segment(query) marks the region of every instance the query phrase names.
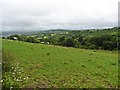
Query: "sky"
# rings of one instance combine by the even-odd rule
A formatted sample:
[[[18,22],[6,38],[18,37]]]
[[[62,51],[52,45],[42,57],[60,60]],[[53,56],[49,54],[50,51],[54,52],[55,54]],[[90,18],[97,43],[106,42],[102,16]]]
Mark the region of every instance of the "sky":
[[[2,14],[2,30],[5,31],[28,31],[32,30],[32,31],[36,30],[40,30],[59,29],[68,29],[75,30],[86,29],[107,28],[114,27],[118,26],[118,1],[120,0],[1,0],[2,13],[1,11],[0,13],[0,17]]]

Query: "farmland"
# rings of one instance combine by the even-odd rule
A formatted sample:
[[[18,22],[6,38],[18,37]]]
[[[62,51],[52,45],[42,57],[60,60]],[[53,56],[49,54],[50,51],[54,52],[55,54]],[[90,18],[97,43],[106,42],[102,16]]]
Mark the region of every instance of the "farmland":
[[[97,50],[82,49],[78,48],[67,47],[52,45],[46,45],[42,44],[25,42],[19,41],[7,40],[3,40],[3,87],[6,88],[12,87],[31,88],[37,88],[35,87],[42,88],[51,88],[49,87],[58,88],[108,88],[117,88],[118,86],[118,56],[117,51]]]

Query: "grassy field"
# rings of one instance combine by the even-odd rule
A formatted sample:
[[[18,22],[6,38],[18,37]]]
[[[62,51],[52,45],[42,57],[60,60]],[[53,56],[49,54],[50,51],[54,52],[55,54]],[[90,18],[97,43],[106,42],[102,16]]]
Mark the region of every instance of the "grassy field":
[[[111,88],[109,87],[116,88],[118,85],[118,56],[117,51],[113,51],[93,50],[89,50],[73,48],[62,47],[58,46],[47,45],[28,43],[24,42],[14,41],[3,40],[3,61],[5,70],[3,73],[3,85],[6,87],[17,87],[36,88],[34,87],[45,88],[51,87],[58,88],[77,88],[75,87],[82,88],[103,88],[101,87]]]

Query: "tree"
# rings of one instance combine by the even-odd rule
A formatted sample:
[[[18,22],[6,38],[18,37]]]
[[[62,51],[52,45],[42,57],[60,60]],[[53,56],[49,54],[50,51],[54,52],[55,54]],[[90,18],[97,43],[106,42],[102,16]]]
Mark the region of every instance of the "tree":
[[[65,40],[65,36],[63,36],[59,38],[58,41],[59,45],[64,45]]]
[[[2,39],[5,39],[5,37],[2,37]]]
[[[33,37],[27,37],[26,42],[30,42],[35,43],[35,38]]]
[[[77,39],[73,39],[73,41],[74,47],[78,48],[80,45],[79,41]]]
[[[9,39],[14,40],[14,36],[15,37],[19,40],[20,40],[20,36],[17,34],[13,34],[15,35],[11,35],[6,38]]]
[[[102,47],[106,50],[115,50],[113,49],[117,48],[117,44],[118,43],[114,42],[110,41],[112,42],[106,41],[104,43],[103,41]]]
[[[72,38],[67,38],[64,43],[63,45],[69,47],[74,47],[75,46],[74,42]]]
[[[22,41],[26,41],[27,37],[27,35],[20,35],[19,38],[20,36],[19,40]]]
[[[79,35],[78,34],[78,38],[77,38],[80,43],[82,42],[83,38],[83,36]]]

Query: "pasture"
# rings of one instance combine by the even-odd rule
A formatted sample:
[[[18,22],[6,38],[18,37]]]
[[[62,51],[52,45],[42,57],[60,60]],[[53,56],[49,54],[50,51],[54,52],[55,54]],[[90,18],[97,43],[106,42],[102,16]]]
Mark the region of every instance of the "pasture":
[[[71,48],[71,47],[67,48],[67,47],[48,45],[31,43],[30,43],[18,41],[7,40],[3,40],[3,64],[3,68],[6,70],[3,70],[3,86],[6,87],[10,87],[33,88],[37,88],[35,87],[42,88],[51,88],[49,87],[56,88],[117,88],[118,86],[118,55],[117,51],[94,50],[84,49]]]

